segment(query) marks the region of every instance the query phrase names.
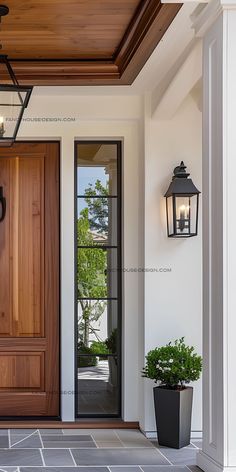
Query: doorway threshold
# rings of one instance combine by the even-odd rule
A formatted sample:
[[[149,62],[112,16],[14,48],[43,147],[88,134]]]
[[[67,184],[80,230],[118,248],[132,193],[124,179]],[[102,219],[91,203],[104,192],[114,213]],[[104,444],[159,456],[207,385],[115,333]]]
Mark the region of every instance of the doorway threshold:
[[[94,419],[86,419],[78,419],[73,422],[66,422],[58,420],[59,421],[51,420],[53,421],[41,420],[20,420],[20,419],[8,421],[6,420],[0,420],[0,429],[8,429],[12,428],[17,429],[27,428],[38,429],[75,429],[134,429],[139,429],[139,422],[132,421],[130,422],[126,422],[119,419],[110,419],[105,418],[99,419],[98,418]]]

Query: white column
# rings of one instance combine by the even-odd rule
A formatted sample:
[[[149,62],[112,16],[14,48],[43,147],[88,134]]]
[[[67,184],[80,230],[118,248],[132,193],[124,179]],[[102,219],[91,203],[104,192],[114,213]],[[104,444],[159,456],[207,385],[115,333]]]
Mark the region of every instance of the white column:
[[[202,192],[203,204],[203,349],[204,361],[203,384],[203,447],[197,458],[199,467],[208,472],[213,472],[227,470],[236,471],[236,0],[228,0],[227,4],[213,0],[202,12],[195,23],[196,34],[203,37],[203,188]]]

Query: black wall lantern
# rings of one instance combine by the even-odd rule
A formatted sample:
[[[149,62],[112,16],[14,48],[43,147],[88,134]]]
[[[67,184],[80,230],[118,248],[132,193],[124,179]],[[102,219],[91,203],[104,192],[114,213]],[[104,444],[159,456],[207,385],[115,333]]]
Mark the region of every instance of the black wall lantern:
[[[195,186],[190,178],[188,178],[190,174],[186,172],[186,167],[182,161],[174,170],[172,181],[165,195],[166,199],[167,229],[168,237],[179,238],[185,238],[195,236],[197,235],[198,227],[199,191]]]
[[[1,54],[0,57],[0,146],[10,146],[14,143],[23,115],[24,111],[28,104],[33,87],[31,86],[20,86],[17,80],[6,55]],[[0,20],[1,22],[1,17],[7,15],[9,11],[8,7],[4,5],[0,5]]]

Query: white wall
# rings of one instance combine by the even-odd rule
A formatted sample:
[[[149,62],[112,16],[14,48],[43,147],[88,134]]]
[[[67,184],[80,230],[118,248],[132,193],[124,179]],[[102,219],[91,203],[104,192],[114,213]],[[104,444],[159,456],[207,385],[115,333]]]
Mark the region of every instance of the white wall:
[[[145,353],[157,346],[185,335],[187,343],[192,343],[201,354],[202,334],[201,330],[202,314],[201,287],[201,221],[198,236],[184,240],[168,239],[166,235],[165,200],[163,196],[171,180],[174,167],[183,159],[196,185],[201,191],[201,114],[191,96],[189,95],[173,118],[168,121],[155,121],[150,119],[150,110],[147,104],[146,117],[145,183],[145,268],[171,268],[171,272],[145,273]],[[155,425],[152,392],[153,382],[143,379],[145,394],[144,400],[145,416],[142,427],[147,433],[156,430]],[[201,380],[194,384],[194,401],[192,430],[201,431]]]
[[[63,87],[59,91],[57,95],[50,96],[50,91],[47,87],[47,95],[42,95],[44,90],[40,89],[40,96],[34,95],[25,116],[25,120],[20,128],[19,139],[61,139],[61,145],[61,390],[62,419],[66,421],[74,421],[74,398],[73,394],[74,386],[74,139],[92,138],[123,139],[123,261],[124,267],[129,268],[137,267],[140,263],[140,250],[143,246],[142,233],[142,215],[139,210],[139,202],[142,198],[140,187],[141,178],[140,174],[143,144],[143,138],[140,123],[142,115],[142,101],[140,97],[104,96],[63,96]],[[123,328],[124,350],[123,363],[123,418],[127,421],[139,421],[139,408],[137,392],[140,375],[139,348],[138,338],[140,321],[143,315],[142,302],[142,292],[139,288],[140,276],[130,272],[124,272]],[[76,117],[75,121],[45,121],[50,119],[66,117]]]
[[[56,90],[39,88],[35,93],[25,116],[28,121],[23,121],[19,135],[19,139],[61,139],[61,323],[62,377],[62,420],[74,421],[74,395],[67,392],[74,389],[74,185],[74,138],[121,138],[124,144],[123,155],[123,264],[126,269],[144,267],[144,254],[146,267],[171,267],[172,273],[140,273],[124,272],[123,281],[123,352],[123,418],[127,421],[139,421],[145,431],[155,431],[152,392],[152,383],[141,377],[140,372],[143,365],[145,352],[157,345],[183,335],[201,351],[201,236],[185,241],[169,240],[166,236],[166,226],[163,194],[169,184],[174,166],[183,158],[197,186],[201,189],[201,116],[190,96],[177,114],[170,122],[152,122],[149,116],[144,116],[142,96],[109,95],[94,95],[78,95],[74,94],[64,95],[63,87]],[[201,395],[200,382],[195,386],[193,430],[201,430]],[[37,121],[37,118],[76,117],[75,121]],[[144,224],[144,208],[145,212],[145,229]]]

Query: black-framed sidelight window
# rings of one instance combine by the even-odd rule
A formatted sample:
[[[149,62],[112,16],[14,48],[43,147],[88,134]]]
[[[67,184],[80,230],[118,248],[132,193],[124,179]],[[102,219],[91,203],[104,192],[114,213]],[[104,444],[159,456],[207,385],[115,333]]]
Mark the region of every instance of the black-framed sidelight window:
[[[76,298],[76,411],[78,417],[121,417],[121,411],[121,141],[75,141],[76,187]]]

